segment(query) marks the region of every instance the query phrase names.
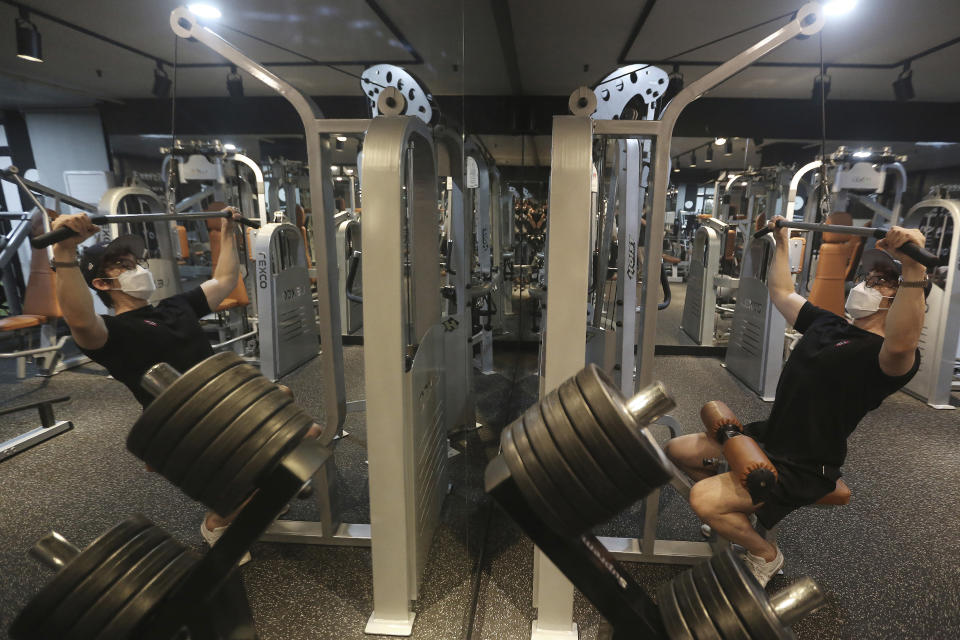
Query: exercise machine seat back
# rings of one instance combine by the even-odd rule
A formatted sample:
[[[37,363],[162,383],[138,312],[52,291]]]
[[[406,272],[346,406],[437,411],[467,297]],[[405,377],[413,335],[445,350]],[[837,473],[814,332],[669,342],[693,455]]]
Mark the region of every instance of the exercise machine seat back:
[[[181,258],[177,260],[179,265],[185,265],[190,255],[189,243],[188,242],[186,227],[182,225],[178,225],[176,226]]]
[[[250,302],[242,276],[238,276],[238,280],[236,286],[214,311],[219,312],[233,308],[249,306]],[[210,243],[212,271],[216,272],[221,246],[221,219],[216,218],[206,220]],[[206,211],[219,211],[226,207],[225,203],[215,202],[207,206]]]
[[[843,317],[846,294],[844,285],[853,253],[856,249],[857,244],[849,242],[849,235],[824,232],[814,280],[808,300],[813,304]],[[825,224],[852,226],[852,217],[846,212],[837,212],[829,215]]]
[[[0,319],[0,331],[13,331],[46,324],[50,320],[63,317],[55,294],[56,288],[56,274],[51,268],[49,263],[46,249],[32,249],[29,279],[26,288],[22,314]],[[34,232],[38,234],[43,232],[36,217],[34,225]]]

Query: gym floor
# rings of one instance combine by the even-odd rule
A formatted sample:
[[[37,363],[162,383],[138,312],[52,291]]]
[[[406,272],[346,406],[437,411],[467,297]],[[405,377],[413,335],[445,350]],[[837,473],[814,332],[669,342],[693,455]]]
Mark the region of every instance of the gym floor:
[[[786,558],[784,575],[773,578],[768,590],[775,591],[802,575],[810,575],[825,589],[829,604],[794,627],[799,639],[956,638],[960,633],[960,538],[957,534],[956,504],[960,504],[960,454],[957,446],[958,412],[933,410],[905,393],[897,393],[865,419],[851,438],[845,477],[854,494],[850,505],[829,509],[808,508],[790,515],[780,527],[779,542]],[[11,361],[0,362],[0,408],[67,393],[73,400],[56,406],[57,418],[73,420],[74,430],[0,463],[0,636],[4,637],[11,620],[52,574],[25,553],[37,538],[53,528],[81,547],[130,514],[142,513],[182,541],[203,550],[198,528],[204,511],[126,451],[124,439],[139,410],[129,393],[96,365],[86,365],[47,379],[16,380]],[[482,471],[489,456],[495,454],[500,430],[536,399],[536,353],[497,344],[497,374],[475,377],[478,419],[484,426],[452,441],[461,454],[452,459],[453,484],[424,578],[414,639],[529,639],[533,546],[482,493]],[[361,639],[372,604],[369,549],[259,544],[242,572],[262,640]],[[698,407],[710,399],[724,399],[744,421],[765,418],[770,408],[743,387],[713,357],[665,356],[655,359],[656,374],[679,402],[675,414],[686,434],[699,431]],[[351,434],[340,443],[335,454],[347,522],[368,522],[363,414],[348,414],[345,428]],[[695,540],[699,536],[698,521],[678,495],[669,488],[662,493],[659,536]],[[321,418],[323,412],[316,389],[323,380],[316,360],[284,379],[306,409]],[[362,347],[345,347],[348,401],[363,397]],[[632,573],[650,593],[683,568],[664,565],[629,565]],[[642,526],[642,508],[638,505],[596,531],[602,535],[637,536]],[[584,640],[595,639],[601,617],[579,594],[575,601],[575,618]],[[36,426],[34,411],[5,416],[0,433],[2,441]],[[309,518],[312,503],[295,501],[287,518]]]

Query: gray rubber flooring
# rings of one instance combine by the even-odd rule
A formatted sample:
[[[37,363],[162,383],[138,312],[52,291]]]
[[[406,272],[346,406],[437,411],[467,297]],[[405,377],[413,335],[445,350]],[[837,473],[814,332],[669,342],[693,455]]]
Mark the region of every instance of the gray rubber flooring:
[[[828,594],[829,604],[794,627],[800,639],[905,638],[960,638],[960,535],[960,411],[936,411],[900,392],[866,418],[851,439],[846,478],[853,491],[852,504],[834,509],[803,509],[784,520],[778,537],[786,559],[784,575],[775,577],[768,589],[773,592],[805,574],[814,578]],[[25,554],[35,540],[53,528],[81,547],[130,514],[141,512],[185,543],[203,551],[198,529],[204,511],[124,450],[125,435],[140,410],[127,391],[93,364],[46,379],[15,380],[12,362],[0,362],[0,408],[65,393],[73,397],[69,404],[56,406],[58,418],[72,419],[76,429],[0,463],[0,637],[4,637],[12,618],[52,574]],[[452,460],[453,485],[424,576],[414,639],[520,640],[530,637],[533,547],[521,532],[483,495],[481,481],[486,459],[495,453],[500,429],[536,398],[536,353],[498,349],[496,375],[474,377],[480,429],[453,437],[452,445],[462,453]],[[262,639],[360,639],[373,604],[369,550],[260,543],[252,549],[254,561],[241,569]],[[674,414],[687,433],[699,431],[698,409],[705,401],[721,397],[745,420],[762,419],[770,410],[711,358],[658,357],[655,372],[679,402]],[[363,413],[347,415],[348,436],[337,447],[336,458],[346,521],[368,522]],[[659,537],[697,540],[698,522],[683,501],[670,489],[662,492]],[[319,361],[314,361],[285,379],[307,410],[322,418]],[[637,505],[596,530],[603,535],[639,535],[643,506]],[[363,398],[361,346],[345,348],[348,400]],[[681,569],[662,565],[630,565],[629,572],[650,592]],[[578,594],[575,599],[575,618],[584,640],[596,638],[600,615]],[[0,439],[5,440],[35,426],[35,412],[0,417]],[[307,518],[314,507],[310,501],[295,501],[288,518]]]

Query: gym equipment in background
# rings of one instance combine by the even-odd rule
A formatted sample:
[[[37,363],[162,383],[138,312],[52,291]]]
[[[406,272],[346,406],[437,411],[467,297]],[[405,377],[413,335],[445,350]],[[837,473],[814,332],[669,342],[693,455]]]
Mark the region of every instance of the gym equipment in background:
[[[960,253],[960,199],[960,185],[941,185],[933,187],[927,198],[913,206],[904,217],[902,226],[920,229],[926,236],[926,249],[938,259],[940,265],[930,271],[932,283],[928,297],[924,326],[920,340],[921,363],[918,372],[903,389],[938,409],[954,409],[955,405],[951,403],[951,394],[960,390],[960,278],[957,273]]]
[[[73,428],[72,422],[65,420],[55,420],[52,404],[70,401],[70,396],[61,396],[10,407],[0,408],[0,416],[33,409],[38,409],[41,426],[6,441],[0,443],[0,462],[48,439],[61,434]]]

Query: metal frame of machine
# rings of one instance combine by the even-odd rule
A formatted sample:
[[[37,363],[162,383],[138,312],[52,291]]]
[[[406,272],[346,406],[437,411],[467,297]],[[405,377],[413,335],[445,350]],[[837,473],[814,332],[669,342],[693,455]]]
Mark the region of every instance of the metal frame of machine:
[[[340,523],[329,498],[320,522],[276,521],[261,539],[265,541],[373,547],[374,607],[367,629],[371,634],[410,635],[415,615],[411,609],[447,486],[443,337],[440,308],[439,254],[430,260],[431,250],[436,251],[436,171],[432,133],[417,118],[401,116],[406,105],[402,95],[391,86],[378,94],[379,117],[372,119],[324,119],[314,101],[251,59],[202,24],[183,6],[172,11],[169,24],[178,36],[198,40],[288,99],[300,115],[305,129],[313,214],[314,249],[317,268],[317,297],[326,428],[322,437],[325,444],[341,431],[346,411],[332,185],[329,179],[329,143],[323,141],[331,134],[366,134],[362,175],[367,178],[364,239],[368,257],[363,263],[367,312],[364,356],[367,393],[368,456],[370,473],[371,526]],[[326,494],[333,479],[322,472],[315,480],[318,495]]]

